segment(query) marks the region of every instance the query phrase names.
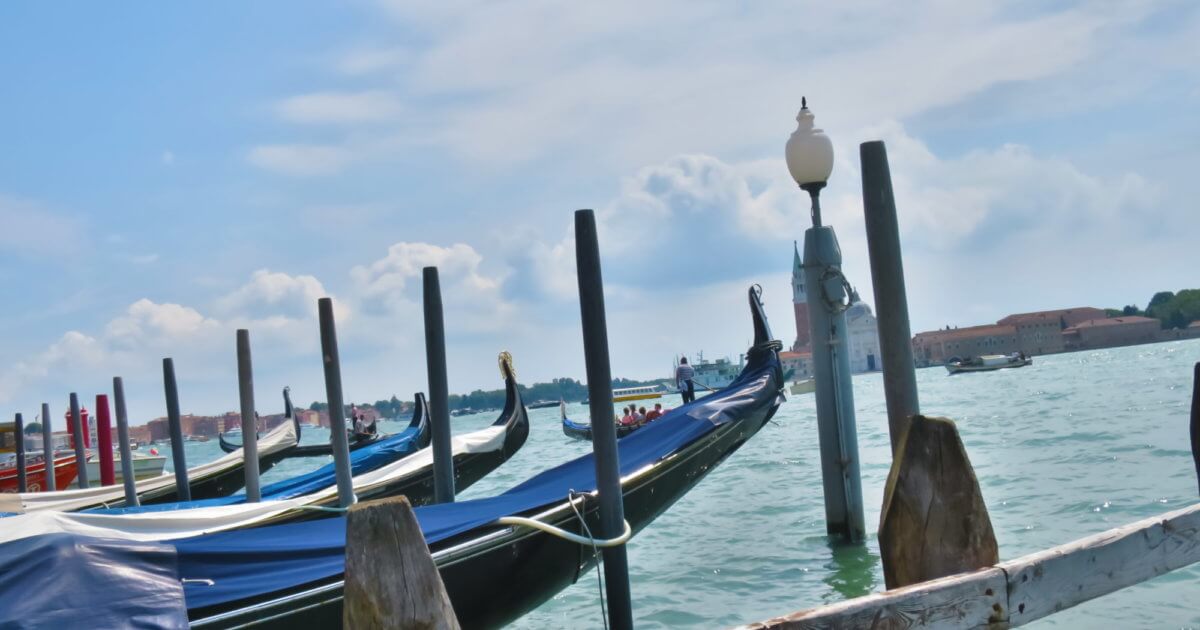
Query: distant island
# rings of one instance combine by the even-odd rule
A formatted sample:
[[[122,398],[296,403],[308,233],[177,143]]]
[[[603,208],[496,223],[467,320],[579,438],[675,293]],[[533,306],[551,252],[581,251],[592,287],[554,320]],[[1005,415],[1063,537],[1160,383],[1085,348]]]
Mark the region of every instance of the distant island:
[[[954,357],[965,358],[993,354],[1023,353],[1028,356],[1133,345],[1183,339],[1200,338],[1200,289],[1186,289],[1178,292],[1162,291],[1155,293],[1144,310],[1132,304],[1117,310],[1113,308],[1080,307],[1013,314],[1000,319],[996,323],[965,327],[950,327],[917,333],[912,341],[915,362],[920,367],[943,364]]]

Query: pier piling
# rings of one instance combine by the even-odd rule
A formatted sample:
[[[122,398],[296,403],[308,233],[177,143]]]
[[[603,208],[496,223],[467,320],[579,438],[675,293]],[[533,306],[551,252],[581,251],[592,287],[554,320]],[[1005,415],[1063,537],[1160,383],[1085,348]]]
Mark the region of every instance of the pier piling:
[[[18,492],[23,493],[27,491],[26,449],[24,438],[24,427],[23,418],[21,413],[16,413],[14,420],[16,466],[17,470]],[[53,464],[51,459],[50,464],[44,468],[49,474],[53,474]]]
[[[110,486],[115,484],[115,479],[111,423],[108,399],[107,395],[98,394],[95,401],[95,413],[97,428],[97,444],[101,486]]]
[[[125,497],[125,507],[136,507],[140,504],[136,489],[136,482],[131,451],[128,424],[128,419],[122,377],[113,377],[113,383],[114,401],[116,418],[117,432],[121,457],[121,464]]]
[[[246,496],[248,502],[261,502],[259,462],[257,444],[257,416],[254,398],[252,362],[249,334],[247,329],[237,329],[236,334],[236,344],[242,436]]]
[[[868,248],[875,300],[890,440],[894,457],[910,418],[920,412],[918,397],[897,215],[885,145],[881,140],[860,144],[862,189]]]
[[[85,439],[87,427],[83,427],[77,393],[71,392],[69,398],[70,426],[73,432],[73,443],[77,467],[77,487],[86,489],[90,486],[87,472],[86,461]]]
[[[172,462],[176,481],[177,501],[190,501],[191,497],[181,423],[177,384],[173,362],[172,358],[163,358],[163,367],[164,390],[166,402],[169,432],[172,450]]]
[[[324,374],[330,423],[331,438],[340,508],[348,508],[355,503],[348,445],[346,433],[344,402],[335,322],[331,298],[325,297],[318,300],[318,311]]]
[[[354,505],[348,510],[346,528],[343,626],[347,628],[377,629],[390,628],[413,628],[445,630],[458,629],[459,625],[449,598],[408,499],[401,496]]]
[[[45,467],[46,474],[43,491],[56,491],[56,471],[51,418],[48,403],[42,403],[41,408],[41,416],[43,447],[43,456],[46,462]]]
[[[448,403],[448,383],[445,347],[443,312],[438,271],[436,267],[424,267],[423,272],[423,300],[428,382],[434,464],[434,475],[435,503],[446,503],[455,501],[455,485]]]
[[[1200,362],[1197,362],[1194,367],[1194,376],[1192,400],[1190,414],[1190,433],[1193,456],[1197,475],[1198,484],[1200,484]]]
[[[804,256],[805,279],[810,292],[809,307],[812,354],[827,532],[848,542],[856,543],[865,540],[865,523],[848,343],[846,309],[849,305],[848,285],[841,271],[841,253],[833,228],[819,224],[819,209],[813,208],[814,226],[806,230]]]
[[[595,468],[599,502],[600,519],[596,534],[598,538],[617,538],[624,530],[623,496],[620,481],[620,468],[615,425],[613,421],[612,379],[608,348],[604,297],[597,229],[593,210],[585,209],[575,211],[576,258]],[[603,549],[604,572],[608,609],[608,618],[612,628],[622,630],[632,628],[632,610],[626,545],[619,545]]]

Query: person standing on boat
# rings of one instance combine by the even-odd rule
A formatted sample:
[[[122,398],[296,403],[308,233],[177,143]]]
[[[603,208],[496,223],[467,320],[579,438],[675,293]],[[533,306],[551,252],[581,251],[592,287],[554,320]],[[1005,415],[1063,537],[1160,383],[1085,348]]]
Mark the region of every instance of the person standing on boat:
[[[694,369],[689,365],[686,357],[681,357],[675,373],[676,383],[684,404],[695,401],[694,389]]]

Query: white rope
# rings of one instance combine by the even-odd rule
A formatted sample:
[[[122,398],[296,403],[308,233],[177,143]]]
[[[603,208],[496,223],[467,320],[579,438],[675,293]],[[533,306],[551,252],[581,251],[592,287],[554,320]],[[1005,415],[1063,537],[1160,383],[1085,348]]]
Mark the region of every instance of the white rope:
[[[624,521],[624,531],[619,537],[611,539],[597,539],[576,534],[538,520],[523,517],[511,516],[497,518],[496,523],[501,525],[520,526],[536,529],[578,544],[604,548],[618,546],[627,542],[632,536],[632,530],[628,520]]]

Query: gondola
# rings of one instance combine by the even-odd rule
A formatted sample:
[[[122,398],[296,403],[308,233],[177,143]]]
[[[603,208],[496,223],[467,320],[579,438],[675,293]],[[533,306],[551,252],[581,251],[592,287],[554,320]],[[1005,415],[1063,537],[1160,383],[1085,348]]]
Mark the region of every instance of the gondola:
[[[80,575],[96,562],[119,556],[124,574],[153,576],[157,579],[133,580],[119,601],[96,589],[54,609],[60,623],[101,619],[160,619],[168,612],[147,602],[162,601],[182,583],[191,627],[340,627],[342,616],[342,571],[344,566],[345,518],[335,518],[221,533],[161,543],[147,549],[144,544],[62,534],[19,540],[0,546],[0,575],[8,574],[14,589],[3,599],[24,602],[24,610],[43,610],[71,585],[56,583],[58,574]],[[468,628],[502,626],[545,602],[596,564],[594,550],[545,533],[498,522],[505,516],[527,516],[578,534],[583,531],[576,509],[594,530],[598,519],[593,456],[587,455],[544,472],[496,497],[416,508],[417,516],[461,625]],[[667,413],[664,417],[619,442],[625,517],[634,533],[642,530],[765,425],[781,404],[784,382],[778,354],[782,344],[772,340],[756,287],[749,293],[756,337],[743,372],[725,389]],[[50,573],[31,558],[47,555],[46,547],[56,547],[59,572]],[[70,552],[85,546],[114,546],[112,552]]]
[[[125,505],[124,486],[117,485],[34,493],[0,494],[0,513],[15,514],[46,510],[57,511],[76,511],[99,507],[117,507]],[[228,496],[245,486],[243,455],[238,451],[211,462],[188,468],[189,487],[192,499],[206,499]],[[266,472],[287,456],[289,450],[295,448],[299,438],[299,425],[294,416],[290,422],[285,422],[265,434],[258,444],[259,472]],[[174,474],[164,474],[152,478],[137,480],[136,484],[139,500],[142,504],[173,502],[179,500]]]
[[[274,523],[302,521],[333,516],[339,503],[333,463],[308,473],[261,487],[263,501],[249,504],[243,495],[196,501],[104,509],[78,513],[43,513],[10,518],[0,530],[0,541],[10,541],[49,532],[79,533],[103,530],[143,540],[163,540],[188,537],[204,532],[228,531]],[[359,500],[405,495],[414,506],[428,504],[434,499],[432,449],[427,447],[411,453],[412,442],[396,434],[373,446],[351,453],[354,493]],[[451,438],[451,450],[457,490],[465,489],[508,460],[526,442],[529,424],[507,352],[503,354],[501,368],[505,378],[506,404],[498,419],[487,427]],[[429,425],[427,419],[418,424]],[[377,467],[380,460],[388,462]]]
[[[592,428],[590,423],[580,422],[567,418],[565,402],[560,402],[560,413],[563,433],[567,436],[576,439],[590,441],[592,438]],[[622,438],[634,432],[641,427],[636,425],[630,426],[624,426],[618,425],[616,428],[618,438]]]
[[[414,399],[414,406],[412,418],[405,432],[422,429],[421,421],[426,421],[423,429],[425,433],[425,442],[428,443],[429,427],[427,420],[427,404],[423,393],[416,393]],[[323,444],[302,444],[293,449],[287,454],[287,458],[294,458],[332,455],[332,442]],[[354,451],[365,446],[371,445],[388,436],[385,434],[348,432],[348,444],[350,451]],[[241,449],[243,445],[228,440],[224,434],[218,434],[219,446],[227,454]]]

